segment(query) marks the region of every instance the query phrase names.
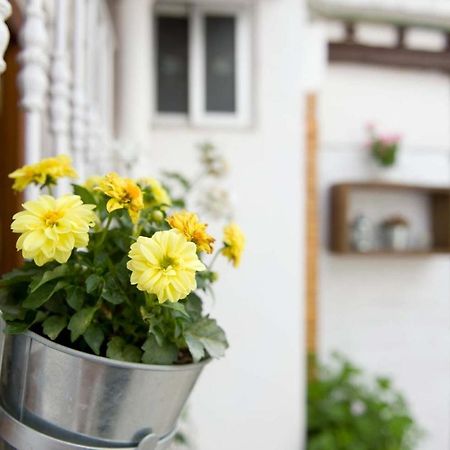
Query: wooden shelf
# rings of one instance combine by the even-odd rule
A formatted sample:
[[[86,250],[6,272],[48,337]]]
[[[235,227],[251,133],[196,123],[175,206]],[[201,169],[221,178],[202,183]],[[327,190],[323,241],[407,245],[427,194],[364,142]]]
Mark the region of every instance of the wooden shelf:
[[[450,187],[425,186],[419,185],[373,182],[349,182],[337,184],[331,187],[330,204],[330,250],[335,253],[341,254],[363,256],[415,256],[437,254],[450,254]],[[365,252],[360,252],[353,250],[350,243],[349,228],[351,219],[349,216],[351,192],[362,190],[378,192],[382,191],[386,192],[393,191],[416,192],[427,197],[430,205],[429,214],[431,244],[431,249],[411,249],[403,251],[376,250]]]

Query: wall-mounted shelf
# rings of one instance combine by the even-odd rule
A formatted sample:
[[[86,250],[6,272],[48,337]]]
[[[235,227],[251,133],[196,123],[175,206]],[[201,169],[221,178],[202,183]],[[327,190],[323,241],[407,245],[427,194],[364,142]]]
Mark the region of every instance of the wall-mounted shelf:
[[[374,182],[349,182],[337,184],[331,187],[330,241],[330,250],[336,253],[351,255],[376,256],[406,256],[450,253],[450,187],[423,186],[417,185]],[[429,239],[429,244],[425,247],[412,247],[405,250],[375,249],[363,252],[357,251],[351,246],[350,226],[352,219],[351,215],[353,210],[352,199],[358,195],[364,195],[366,206],[370,206],[371,196],[381,198],[395,198],[396,211],[390,212],[401,213],[403,206],[402,196],[411,203],[411,199],[418,198],[417,204],[421,207],[422,222],[427,224],[427,232]],[[405,205],[409,202],[405,201]]]

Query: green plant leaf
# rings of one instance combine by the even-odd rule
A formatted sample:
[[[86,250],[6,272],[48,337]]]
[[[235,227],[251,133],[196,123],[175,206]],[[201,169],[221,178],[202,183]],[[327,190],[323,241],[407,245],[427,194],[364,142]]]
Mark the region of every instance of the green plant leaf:
[[[42,323],[44,335],[45,333],[51,340],[55,340],[63,329],[67,326],[67,317],[53,315],[49,317]]]
[[[97,309],[94,307],[87,307],[89,308],[84,308],[77,312],[72,316],[68,325],[68,328],[71,332],[71,341],[73,342],[86,332],[87,329],[91,323],[95,313]]]
[[[3,275],[0,280],[0,286],[3,287],[10,286],[21,283],[28,282],[34,277],[32,276],[38,275],[43,270],[38,268],[29,268],[27,269],[21,268],[19,269],[15,269],[10,272]]]
[[[154,336],[150,335],[147,339],[142,347],[144,351],[142,358],[142,362],[148,364],[152,364],[167,365],[172,364],[176,361],[178,354],[177,347],[173,344],[166,342],[161,345],[158,344]]]
[[[137,347],[133,345],[129,344],[126,344],[122,352],[122,358],[124,361],[131,362],[135,362],[137,363],[141,361],[142,355],[142,351]]]
[[[106,279],[106,283],[103,289],[102,294],[102,298],[115,305],[123,303],[127,301],[127,297],[122,290],[119,284],[118,284],[113,276],[111,276]]]
[[[91,191],[81,185],[73,184],[73,190],[74,194],[80,196],[81,199],[83,203],[88,204],[95,204],[97,203],[94,196]]]
[[[189,325],[187,329],[184,332],[184,336],[187,344],[196,363],[205,355],[201,355],[200,344],[208,353],[212,358],[218,358],[223,356],[228,345],[224,331],[218,326],[216,321],[207,317]]]
[[[92,293],[98,289],[103,281],[103,278],[96,274],[91,274],[86,280],[86,289],[87,293]]]
[[[108,341],[107,348],[106,356],[109,358],[118,360],[122,360],[122,352],[124,347],[126,343],[124,339],[120,337],[116,336],[112,338]]]
[[[100,355],[100,348],[105,338],[104,332],[103,332],[102,328],[98,325],[91,324],[83,335],[83,337],[86,342],[96,355]]]
[[[13,322],[8,322],[5,331],[8,334],[20,334],[24,332],[28,329],[30,325],[26,322],[20,321],[11,321]]]
[[[178,302],[174,303],[167,302],[160,305],[162,306],[162,307],[173,310],[178,312],[183,316],[187,318],[190,318],[189,314],[188,314],[184,305]]]
[[[30,285],[30,292],[32,293],[45,284],[55,279],[61,278],[67,275],[68,269],[68,265],[62,264],[53,269],[44,272],[41,277],[36,277]]]
[[[140,349],[134,345],[128,344],[126,342],[123,338],[119,337],[114,337],[107,343],[107,351],[106,356],[109,358],[118,360],[122,361],[135,362],[140,362],[142,353]]]
[[[190,293],[186,299],[185,306],[185,308],[190,317],[194,320],[198,320],[201,318],[202,312],[202,301],[200,297],[198,295],[194,293]]]
[[[195,337],[191,336],[190,334],[186,333],[184,336],[190,352],[195,363],[196,362],[197,362],[204,358],[205,354],[205,351],[204,346],[200,340]]]
[[[70,307],[76,311],[79,311],[82,307],[84,303],[86,293],[85,292],[82,288],[74,286],[71,286],[66,289],[67,296],[66,299],[67,303]]]
[[[67,286],[67,282],[63,281],[58,281],[57,283],[51,282],[46,283],[40,287],[30,294],[28,296],[23,303],[23,307],[29,309],[37,309],[49,300],[53,295],[53,294]]]

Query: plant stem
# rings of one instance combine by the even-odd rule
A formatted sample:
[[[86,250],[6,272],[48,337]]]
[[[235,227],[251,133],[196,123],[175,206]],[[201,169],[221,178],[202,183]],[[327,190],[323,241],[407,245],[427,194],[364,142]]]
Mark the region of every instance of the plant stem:
[[[218,257],[222,252],[222,250],[226,247],[221,247],[215,254],[212,259],[208,266],[207,265],[207,270],[210,271],[211,271],[212,268]]]
[[[112,214],[109,214],[106,224],[101,237],[96,246],[96,248],[99,248],[103,243],[105,239],[110,226],[113,218]]]

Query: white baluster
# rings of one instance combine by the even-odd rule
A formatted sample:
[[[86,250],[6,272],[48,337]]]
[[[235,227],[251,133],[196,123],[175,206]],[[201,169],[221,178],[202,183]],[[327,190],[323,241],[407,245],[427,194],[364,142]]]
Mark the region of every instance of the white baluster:
[[[86,109],[85,113],[86,125],[86,160],[90,168],[96,163],[101,155],[99,147],[100,127],[97,107],[98,103],[98,83],[100,75],[100,69],[98,65],[98,57],[101,50],[99,47],[99,33],[98,24],[99,4],[99,0],[89,0],[87,6],[86,53]]]
[[[68,131],[69,133],[70,99],[69,82],[70,80],[67,47],[67,21],[68,5],[67,0],[57,0],[55,5],[54,30],[54,39],[52,65],[50,73],[51,79],[51,84],[50,91],[51,95],[50,110],[51,129],[53,137],[53,148],[55,154],[70,154]],[[61,180],[58,186],[58,193],[67,192],[69,183],[69,180]]]
[[[11,15],[12,9],[10,3],[6,0],[0,0],[0,74],[3,73],[6,68],[6,64],[3,58],[4,57],[4,53],[8,45],[9,41],[9,37],[10,37],[8,28],[5,22],[7,18]]]
[[[67,0],[57,0],[56,3],[54,35],[54,47],[51,71],[51,79],[52,83],[50,88],[51,96],[50,110],[51,114],[51,129],[53,136],[53,145],[55,154],[67,153],[70,151],[68,135],[70,110],[69,85],[70,81],[67,48]]]
[[[85,44],[86,26],[86,0],[77,0],[73,2],[74,4],[74,26],[73,49],[73,81],[72,104],[72,145],[74,152],[75,165],[81,178],[84,178],[85,168],[85,162],[84,153],[86,146],[86,134],[85,111],[86,100],[85,93],[85,70],[86,48]]]
[[[42,112],[45,108],[48,85],[48,79],[47,72],[49,63],[48,48],[48,39],[45,22],[42,0],[28,0],[25,9],[24,24],[19,36],[22,48],[18,58],[21,68],[18,78],[18,83],[21,94],[21,105],[25,111],[25,131],[24,135],[25,147],[25,163],[36,163],[41,157],[42,133]]]

